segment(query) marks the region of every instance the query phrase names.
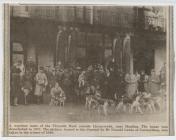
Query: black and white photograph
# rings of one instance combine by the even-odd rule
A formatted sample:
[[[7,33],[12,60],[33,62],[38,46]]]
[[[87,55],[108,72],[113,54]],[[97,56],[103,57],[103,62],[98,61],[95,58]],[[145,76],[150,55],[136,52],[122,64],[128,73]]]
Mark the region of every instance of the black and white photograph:
[[[134,6],[104,5],[14,5],[9,5],[9,26],[8,30],[9,34],[9,51],[10,83],[9,81],[10,92],[8,98],[9,105],[8,110],[9,124],[14,123],[22,124],[23,123],[92,123],[96,124],[101,123],[126,123],[130,122],[137,123],[164,123],[168,124],[170,95],[168,86],[169,76],[169,55],[170,48],[167,41],[168,29],[168,20],[169,6],[143,5]]]

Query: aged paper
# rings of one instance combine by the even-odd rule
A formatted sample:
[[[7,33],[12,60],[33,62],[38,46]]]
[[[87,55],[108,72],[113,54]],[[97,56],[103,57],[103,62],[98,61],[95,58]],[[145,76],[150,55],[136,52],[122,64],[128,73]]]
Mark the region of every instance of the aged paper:
[[[172,6],[144,5],[143,6],[97,5],[36,5],[5,4],[4,9],[4,54],[5,59],[4,72],[4,136],[163,136],[174,135],[173,116],[173,57],[173,10]]]

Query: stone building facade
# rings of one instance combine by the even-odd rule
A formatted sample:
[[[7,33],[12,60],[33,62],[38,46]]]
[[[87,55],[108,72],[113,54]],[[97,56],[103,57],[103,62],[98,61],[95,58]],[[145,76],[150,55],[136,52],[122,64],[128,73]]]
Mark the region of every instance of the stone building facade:
[[[22,59],[25,62],[29,60],[34,61],[39,66],[55,66],[59,60],[65,65],[72,63],[78,62],[84,67],[85,67],[93,63],[99,63],[106,65],[113,57],[118,67],[118,68],[126,72],[140,71],[142,68],[149,72],[152,68],[159,69],[165,60],[166,51],[165,18],[162,13],[158,16],[152,7],[122,7],[92,6],[18,6],[11,6],[11,12],[10,38],[11,44],[11,63],[15,63],[18,59]],[[157,11],[163,11],[164,8],[160,7]]]

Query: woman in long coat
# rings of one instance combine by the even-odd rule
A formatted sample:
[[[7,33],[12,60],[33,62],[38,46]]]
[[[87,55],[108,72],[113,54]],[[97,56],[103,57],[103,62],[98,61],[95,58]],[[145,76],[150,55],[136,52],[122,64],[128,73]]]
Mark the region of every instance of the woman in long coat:
[[[13,67],[11,73],[12,71],[11,84],[11,89],[10,89],[12,100],[13,98],[12,104],[15,106],[19,105],[18,104],[18,99],[21,91],[20,88],[21,84],[20,86],[21,81],[20,76],[20,71],[21,73],[20,69],[19,69],[15,67]]]
[[[62,79],[63,77],[62,81],[63,89],[66,95],[67,96],[69,101],[73,100],[72,99],[72,86],[71,75],[71,71],[70,73],[69,69],[65,69],[64,73]]]
[[[157,76],[154,70],[153,71],[152,69],[151,74],[149,77],[149,92],[154,95],[158,94],[159,92],[160,84],[159,86],[160,82],[159,77]]]
[[[163,64],[165,65],[161,68],[160,73],[160,88],[165,91],[166,91],[166,63]]]
[[[147,74],[145,75],[144,86],[145,92],[149,93],[149,76]]]
[[[41,96],[42,98],[43,92],[47,89],[45,89],[48,83],[47,78],[44,72],[43,67],[40,67],[39,72],[37,73],[35,78],[36,82],[35,92],[34,95],[37,96],[37,102],[39,105],[40,101]]]
[[[26,70],[26,72],[24,76],[22,81],[22,85],[21,89],[23,94],[24,94],[24,104],[28,104],[28,100],[30,102],[31,101],[31,97],[32,87],[33,89],[32,84],[33,80],[32,79],[32,73],[28,70]]]
[[[131,73],[132,74],[126,74],[125,78],[126,86],[126,90],[127,96],[130,98],[134,98],[132,97],[136,94],[137,88],[137,79],[135,75]]]
[[[145,74],[143,70],[142,69],[138,83],[138,91],[141,93],[145,91]]]

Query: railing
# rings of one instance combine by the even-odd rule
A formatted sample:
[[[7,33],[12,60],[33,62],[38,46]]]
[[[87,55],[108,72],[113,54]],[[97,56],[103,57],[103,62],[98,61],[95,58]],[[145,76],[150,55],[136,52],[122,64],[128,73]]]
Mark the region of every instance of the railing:
[[[52,7],[42,6],[33,6],[35,7],[30,7],[29,11],[30,15],[30,17],[34,18],[38,18],[51,19],[55,19],[56,15],[55,11],[56,13],[56,7]]]
[[[94,24],[104,25],[108,26],[121,27],[132,27],[133,25],[134,20],[133,17],[133,13],[125,12],[121,11],[123,12],[113,10],[109,11],[105,10],[94,10]]]

